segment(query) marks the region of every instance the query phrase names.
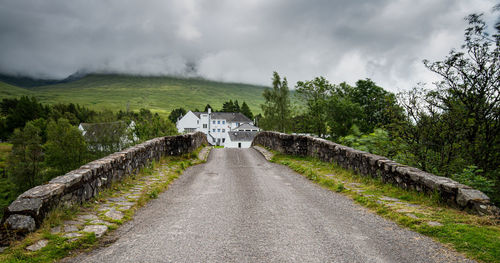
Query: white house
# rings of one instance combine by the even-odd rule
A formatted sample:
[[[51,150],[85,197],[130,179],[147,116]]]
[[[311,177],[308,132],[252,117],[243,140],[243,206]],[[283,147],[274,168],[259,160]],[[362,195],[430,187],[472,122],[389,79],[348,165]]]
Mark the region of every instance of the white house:
[[[255,136],[257,135],[258,131],[232,131],[228,132],[228,138],[225,142],[224,147],[227,148],[249,148]]]
[[[186,133],[200,131],[206,134],[208,142],[213,145],[226,145],[226,142],[229,138],[229,132],[240,128],[259,131],[260,129],[253,125],[253,121],[241,113],[223,112],[212,112],[209,107],[208,112],[194,112],[190,111],[179,118],[176,124],[179,133]]]

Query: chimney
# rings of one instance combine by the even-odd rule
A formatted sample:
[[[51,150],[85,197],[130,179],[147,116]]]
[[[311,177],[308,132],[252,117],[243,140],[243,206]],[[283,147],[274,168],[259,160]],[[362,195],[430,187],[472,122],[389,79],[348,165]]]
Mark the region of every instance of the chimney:
[[[211,108],[208,108],[208,114],[211,114]]]

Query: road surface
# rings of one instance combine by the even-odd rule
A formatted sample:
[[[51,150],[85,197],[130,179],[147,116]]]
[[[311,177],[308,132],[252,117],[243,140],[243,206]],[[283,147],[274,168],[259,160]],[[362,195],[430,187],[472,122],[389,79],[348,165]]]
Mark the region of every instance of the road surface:
[[[428,238],[416,233],[402,229],[395,224],[368,211],[344,196],[321,188],[286,167],[267,162],[261,154],[253,149],[213,149],[207,163],[189,168],[184,174],[171,185],[170,189],[138,211],[133,219],[113,233],[117,240],[110,245],[68,260],[72,262],[273,262],[461,262],[468,260]]]

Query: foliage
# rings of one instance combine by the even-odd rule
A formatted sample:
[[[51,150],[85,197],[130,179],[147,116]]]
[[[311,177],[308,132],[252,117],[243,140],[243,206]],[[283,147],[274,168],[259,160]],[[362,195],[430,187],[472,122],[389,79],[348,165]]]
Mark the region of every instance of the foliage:
[[[224,102],[222,107],[221,112],[240,112],[240,107],[238,101],[239,100],[235,100],[234,102],[231,100]]]
[[[408,147],[408,162],[424,170],[446,176],[452,175],[468,184],[474,184],[474,180],[481,182],[483,177],[489,180],[494,180],[496,185],[490,196],[496,203],[500,202],[500,94],[499,90],[500,82],[500,35],[494,35],[491,39],[486,32],[486,26],[479,15],[471,15],[467,18],[469,26],[465,31],[465,42],[460,51],[452,50],[444,60],[435,62],[424,61],[427,68],[442,77],[441,81],[436,83],[437,89],[433,90],[427,90],[421,85],[410,91],[400,94],[399,100],[406,112],[406,120],[393,125],[392,129],[398,139]],[[480,168],[473,173],[482,176],[466,176],[471,173],[463,171],[470,165]],[[472,178],[466,181],[463,176]]]
[[[282,132],[285,132],[289,125],[291,112],[290,107],[290,101],[288,83],[286,78],[281,79],[277,72],[274,72],[272,82],[273,80],[273,89],[267,89],[263,92],[263,96],[265,100],[265,103],[260,105],[263,111],[263,117],[261,121],[261,127],[267,130],[274,130]]]
[[[11,181],[15,183],[19,191],[21,192],[34,186],[41,181],[40,174],[42,167],[43,156],[40,133],[40,130],[31,123],[29,121],[23,129],[16,128],[11,138],[12,147],[12,151],[8,159],[9,165],[9,174]]]
[[[486,178],[482,175],[483,171],[476,166],[472,165],[462,169],[464,170],[460,173],[453,174],[451,178],[463,184],[468,185],[483,192],[488,195],[494,194],[494,181]]]
[[[171,122],[175,124],[177,122],[178,118],[185,115],[187,111],[184,108],[180,107],[181,108],[174,109],[170,114],[168,117],[168,118]]]
[[[241,108],[240,112],[247,117],[252,120],[254,119],[254,118],[253,114],[248,105],[245,101],[244,101],[241,107]]]
[[[56,169],[55,175],[61,175],[69,171],[77,168],[83,164],[88,160],[88,152],[85,140],[80,130],[76,127],[71,125],[70,121],[61,117],[59,120],[55,121],[51,120],[47,125],[47,141],[44,146],[45,152],[45,160],[47,165]],[[49,177],[53,177],[51,174]]]
[[[390,138],[389,134],[386,130],[379,128],[375,129],[374,132],[367,134],[362,134],[355,124],[351,128],[350,135],[340,138],[339,142],[344,145],[360,150],[368,152],[387,157],[393,159],[398,159],[397,155],[400,149],[399,148],[395,141]]]
[[[312,129],[318,136],[323,137],[326,135],[327,131],[326,122],[328,114],[327,109],[328,108],[327,99],[332,94],[334,87],[330,82],[323,77],[318,77],[313,80],[304,82],[302,81],[297,82],[296,89],[296,94],[298,97],[306,102],[307,110],[306,116],[308,121],[311,123]]]
[[[177,134],[177,130],[175,126],[171,121],[167,119],[163,119],[158,113],[152,113],[150,110],[142,108],[139,112],[119,112],[117,118],[129,122],[133,120],[135,123],[135,128],[133,131],[135,135],[139,137],[140,141],[145,141],[154,138],[164,136],[175,135]]]

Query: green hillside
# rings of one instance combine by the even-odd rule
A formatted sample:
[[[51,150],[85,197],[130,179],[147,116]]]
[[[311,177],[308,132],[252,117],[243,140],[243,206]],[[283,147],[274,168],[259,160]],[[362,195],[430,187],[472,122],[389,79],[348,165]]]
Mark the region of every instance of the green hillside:
[[[0,82],[0,99],[7,97],[26,95],[35,96],[43,103],[76,103],[100,110],[109,109],[114,111],[125,110],[128,103],[130,111],[142,108],[147,108],[155,112],[166,115],[173,109],[180,107],[191,109],[197,108],[203,110],[207,103],[216,108],[221,108],[223,102],[231,99],[240,101],[240,104],[245,100],[253,112],[260,112],[260,105],[263,101],[262,93],[266,87],[236,83],[225,83],[192,78],[188,79],[171,77],[146,77],[122,75],[109,75],[93,74],[71,82],[55,84],[25,89]]]
[[[28,95],[28,96],[33,95],[33,94],[34,93],[29,90],[15,86],[5,83],[0,81],[0,99],[3,98],[13,98]]]

